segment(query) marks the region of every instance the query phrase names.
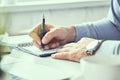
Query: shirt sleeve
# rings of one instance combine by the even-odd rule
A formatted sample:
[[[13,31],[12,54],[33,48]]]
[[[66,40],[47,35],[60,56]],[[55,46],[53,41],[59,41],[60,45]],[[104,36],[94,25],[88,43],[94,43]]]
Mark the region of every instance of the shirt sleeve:
[[[76,36],[75,41],[77,41],[83,37],[87,37],[96,39],[100,39],[113,40],[120,40],[120,22],[119,18],[120,20],[120,17],[119,13],[120,15],[119,2],[120,0],[111,0],[111,6],[109,12],[108,17],[102,20],[94,22],[81,24],[80,25],[76,25],[75,28],[76,32]]]
[[[115,41],[111,40],[108,40],[102,43],[102,44],[96,53],[97,56],[97,54],[104,55],[120,55],[120,41],[114,40]]]

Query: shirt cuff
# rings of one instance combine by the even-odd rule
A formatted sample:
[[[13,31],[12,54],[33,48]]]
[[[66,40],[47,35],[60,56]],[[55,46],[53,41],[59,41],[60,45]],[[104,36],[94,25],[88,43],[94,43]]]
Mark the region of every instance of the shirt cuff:
[[[78,26],[75,26],[76,35],[75,40],[75,41],[79,41],[82,37],[88,37],[89,33],[89,31],[87,27],[84,26],[86,25],[82,25],[82,24]]]
[[[106,40],[108,41],[103,42],[102,44],[96,53],[97,56],[97,54],[104,55],[119,55],[120,53],[120,41]]]

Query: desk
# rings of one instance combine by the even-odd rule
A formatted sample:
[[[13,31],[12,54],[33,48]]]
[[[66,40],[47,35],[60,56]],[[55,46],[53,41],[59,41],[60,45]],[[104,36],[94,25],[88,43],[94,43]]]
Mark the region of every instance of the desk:
[[[69,77],[70,78],[75,75],[80,73],[80,64],[76,62],[69,61],[63,60],[52,59],[51,57],[43,58],[38,57],[28,54],[24,52],[23,52],[13,49],[11,52],[11,54],[4,57],[2,61],[2,69],[9,73],[20,77],[28,80],[55,80],[67,78]],[[4,39],[2,39],[6,42],[13,44],[13,43],[15,44],[27,42],[32,42],[32,39],[27,35],[24,35],[20,36],[7,37]]]
[[[20,51],[14,50],[12,50],[11,54],[7,56],[4,57],[2,63],[2,69],[9,73],[20,77],[28,80],[55,80],[62,79],[67,77],[71,77],[75,75],[80,73],[80,67],[79,63],[63,60],[52,59],[51,57],[43,58],[37,57]]]

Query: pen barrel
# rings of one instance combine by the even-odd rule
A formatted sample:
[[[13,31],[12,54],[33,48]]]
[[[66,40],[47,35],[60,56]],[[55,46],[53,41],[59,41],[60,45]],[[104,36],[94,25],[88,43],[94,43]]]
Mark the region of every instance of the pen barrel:
[[[45,27],[45,19],[44,17],[42,21],[41,32],[41,40],[43,38],[46,32]]]
[[[42,41],[42,39],[46,33],[47,32],[41,32],[41,37],[40,35],[41,39]],[[44,45],[41,41],[41,47],[44,48]]]
[[[42,40],[42,39],[46,33],[45,28],[45,22],[44,21],[46,20],[43,20],[42,28],[41,31],[41,35],[40,36],[41,40]],[[44,44],[41,42],[41,47],[44,48]]]
[[[42,39],[46,33],[45,26],[45,19],[43,15],[43,17],[41,29],[41,35],[40,36],[41,40],[42,40]],[[41,47],[44,48],[44,44],[41,42]]]
[[[46,32],[41,31],[40,39],[41,38],[42,39],[46,33]]]
[[[45,31],[45,18],[43,18],[42,26],[43,28],[44,33]]]

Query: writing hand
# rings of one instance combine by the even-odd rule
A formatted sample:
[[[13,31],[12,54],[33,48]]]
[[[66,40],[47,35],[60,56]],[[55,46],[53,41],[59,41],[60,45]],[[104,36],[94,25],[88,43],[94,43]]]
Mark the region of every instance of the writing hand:
[[[45,35],[42,39],[41,41],[40,36],[41,31],[40,33],[40,31],[41,25],[38,25],[34,28],[32,30],[29,34],[33,39],[33,41],[34,45],[35,45],[39,48],[41,48],[41,42],[46,45],[45,46],[44,48],[47,49],[49,49],[57,47],[60,45],[65,44],[68,42],[74,41],[75,36],[75,32],[74,27],[64,28],[66,27],[59,27],[59,28],[52,26],[54,25],[47,25],[49,24],[45,25],[46,34]]]

